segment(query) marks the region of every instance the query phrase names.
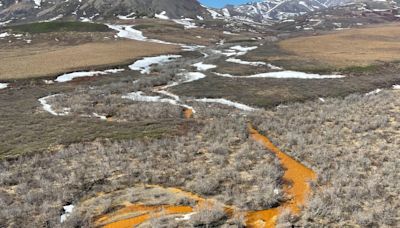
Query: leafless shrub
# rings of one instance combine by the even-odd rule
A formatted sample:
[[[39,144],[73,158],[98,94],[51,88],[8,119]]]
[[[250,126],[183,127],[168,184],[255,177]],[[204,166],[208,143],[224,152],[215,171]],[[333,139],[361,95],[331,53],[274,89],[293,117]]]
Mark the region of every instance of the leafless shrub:
[[[200,205],[196,207],[195,207],[194,211],[195,213],[191,218],[191,223],[195,226],[203,226],[207,227],[214,226],[225,222],[223,221],[227,219],[227,216],[223,207],[223,206],[216,203],[205,203],[204,205]]]
[[[270,136],[273,142],[290,155],[314,170],[319,176],[317,184],[313,188],[313,193],[298,221],[289,220],[293,225],[314,227],[329,226],[393,227],[399,225],[398,214],[400,204],[392,198],[400,195],[397,186],[399,182],[397,160],[399,160],[399,149],[398,124],[395,120],[399,118],[397,107],[399,103],[397,91],[384,91],[378,94],[370,96],[360,95],[353,95],[343,98],[327,98],[325,103],[311,101],[303,103],[289,105],[285,110],[277,110],[273,112],[259,112],[251,118],[258,122],[258,126]]]
[[[259,209],[267,203],[258,204],[259,197],[256,193],[257,189],[264,189],[266,184],[281,189],[280,182],[283,173],[275,156],[257,145],[249,142],[246,131],[246,119],[233,116],[228,116],[223,118],[217,118],[204,124],[195,131],[182,136],[159,139],[148,139],[114,142],[104,140],[87,143],[79,143],[68,146],[55,153],[43,155],[25,156],[11,162],[4,161],[0,163],[0,185],[7,189],[15,189],[15,195],[8,195],[8,206],[0,208],[0,214],[6,224],[15,224],[20,227],[25,227],[28,214],[29,225],[37,227],[44,226],[57,227],[61,226],[70,227],[77,226],[90,227],[92,219],[102,213],[108,212],[110,208],[114,208],[115,201],[101,200],[96,203],[98,209],[80,208],[81,199],[93,197],[99,192],[110,192],[136,185],[149,184],[155,184],[181,188],[209,198],[217,199],[223,203],[237,205],[245,210],[252,209]],[[66,223],[60,224],[60,217],[63,206],[71,203],[76,206],[76,211],[68,218]],[[247,159],[247,165],[254,168],[238,170],[231,159],[240,155]],[[208,223],[223,219],[222,214],[214,212],[200,219]],[[194,201],[186,199],[176,200],[177,204],[186,205],[193,205]],[[268,202],[276,200],[267,197],[279,198],[282,196],[265,194],[263,199]],[[132,195],[129,199],[134,203],[136,198]],[[242,203],[234,199],[243,199]],[[40,216],[36,213],[40,211]]]

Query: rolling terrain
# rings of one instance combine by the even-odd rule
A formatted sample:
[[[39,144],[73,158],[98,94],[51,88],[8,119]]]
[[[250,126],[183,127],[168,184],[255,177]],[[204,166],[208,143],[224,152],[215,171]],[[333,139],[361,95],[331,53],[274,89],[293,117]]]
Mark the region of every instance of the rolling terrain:
[[[399,194],[399,98],[400,81],[399,26],[397,19],[397,3],[392,1],[269,1],[219,9],[206,8],[195,1],[106,1],[102,0],[62,1],[13,1],[1,0],[0,6],[0,122],[0,227],[294,227],[399,227]]]

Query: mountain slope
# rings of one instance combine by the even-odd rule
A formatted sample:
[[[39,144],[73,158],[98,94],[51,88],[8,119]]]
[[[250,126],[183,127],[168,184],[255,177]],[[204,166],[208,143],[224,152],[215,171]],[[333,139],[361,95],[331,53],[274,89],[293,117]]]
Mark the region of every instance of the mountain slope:
[[[0,21],[13,19],[34,21],[32,20],[46,20],[53,19],[57,17],[80,19],[90,19],[97,20],[113,18],[118,15],[152,16],[157,13],[165,11],[167,16],[171,18],[177,18],[186,17],[195,18],[198,16],[205,16],[208,12],[195,0],[67,0],[0,0]]]
[[[352,3],[363,4],[367,4],[372,9],[387,9],[391,6],[397,5],[396,1],[390,0],[264,0],[266,1],[249,3],[237,6],[229,5],[222,9],[217,11],[220,14],[213,14],[213,18],[227,18],[265,23],[270,23],[278,21],[282,21],[310,13],[319,11],[334,7]]]
[[[267,1],[252,3],[248,3],[243,5],[235,6],[228,6],[222,10],[225,16],[229,15],[231,17],[239,19],[250,20],[258,22],[267,22],[279,20],[283,20],[288,18],[300,15],[317,10],[323,9],[327,7],[317,0],[304,0],[300,1],[296,0],[267,0]]]

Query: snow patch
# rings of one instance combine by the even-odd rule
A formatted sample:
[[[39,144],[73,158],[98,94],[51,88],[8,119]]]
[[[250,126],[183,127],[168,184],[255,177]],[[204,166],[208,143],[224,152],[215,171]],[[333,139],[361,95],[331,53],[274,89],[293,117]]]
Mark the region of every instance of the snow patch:
[[[187,221],[191,219],[191,215],[192,216],[196,214],[196,212],[194,212],[186,214],[179,218],[175,218],[176,221]]]
[[[196,81],[204,78],[207,76],[205,74],[197,72],[186,72],[188,73],[183,73],[180,75],[184,75],[185,79],[185,80],[180,84],[185,83]]]
[[[400,85],[393,85],[392,89],[393,88],[395,90],[400,90]]]
[[[141,74],[149,74],[151,71],[151,66],[156,64],[161,65],[170,62],[174,61],[176,59],[181,57],[181,55],[160,55],[162,56],[150,57],[146,57],[142,59],[137,61],[129,66],[129,67],[131,70],[140,71]]]
[[[108,69],[110,70],[100,71],[85,71],[69,73],[58,76],[57,79],[54,80],[57,82],[66,82],[71,81],[76,78],[87,77],[91,77],[100,75],[113,74],[124,71],[124,69]]]
[[[128,99],[133,101],[142,102],[152,102],[167,103],[169,104],[178,106],[183,107],[188,109],[192,109],[194,113],[195,113],[194,109],[188,105],[182,104],[179,103],[179,100],[164,98],[159,97],[161,96],[147,96],[141,91],[136,92],[128,93],[128,94],[121,97],[124,99]],[[160,91],[159,91],[158,93],[164,93]]]
[[[244,47],[240,45],[235,45],[237,46],[230,47],[230,49],[242,52],[246,52],[247,53],[249,51],[254,50],[258,48],[257,46],[245,47]]]
[[[378,88],[378,89],[372,91],[365,94],[365,96],[368,96],[375,95],[381,92],[383,90],[381,89]]]
[[[35,5],[40,7],[41,5],[41,1],[43,0],[34,0]]]
[[[9,21],[4,21],[0,22],[0,27],[5,25],[13,21],[11,20],[7,20]]]
[[[117,37],[129,39],[133,40],[150,42],[163,44],[176,45],[181,45],[182,47],[182,44],[173,43],[159,40],[153,39],[149,39],[143,35],[143,32],[133,28],[133,25],[116,25],[106,24],[108,27],[118,32],[117,35]]]
[[[10,36],[10,34],[6,32],[2,33],[0,33],[0,38],[4,38]]]
[[[195,51],[201,48],[203,48],[206,46],[198,45],[189,45],[179,44],[182,48],[183,51]]]
[[[123,15],[117,15],[117,18],[121,20],[130,20],[135,19],[135,13],[132,13],[125,16]]]
[[[235,58],[228,58],[226,61],[228,62],[240,64],[245,65],[257,66],[266,65],[266,63],[264,62],[255,62],[245,61]]]
[[[147,41],[147,38],[145,37],[141,31],[135,29],[130,25],[114,25],[106,24],[108,27],[114,30],[118,31],[118,32],[117,36],[123,38],[141,41]]]
[[[239,103],[235,102],[225,99],[221,98],[217,99],[205,98],[201,98],[203,99],[197,99],[194,101],[209,103],[217,103],[225,105],[232,107],[234,107],[241,110],[246,111],[255,111],[256,109],[251,107],[244,104]]]
[[[37,100],[41,103],[42,107],[44,110],[52,115],[57,116],[64,116],[70,114],[66,111],[62,113],[57,113],[48,102],[47,100],[55,97],[60,95],[61,94],[56,94],[54,95],[47,96],[39,99]]]
[[[198,62],[200,63],[193,64],[192,66],[196,67],[198,71],[207,71],[207,70],[216,68],[218,66],[211,64],[205,64],[202,62]]]
[[[198,28],[198,26],[196,26],[196,24],[192,21],[194,20],[189,18],[186,18],[182,19],[175,19],[173,20],[175,23],[183,25],[185,29],[189,29]]]
[[[63,207],[64,212],[61,216],[60,221],[62,223],[66,221],[67,217],[69,217],[72,212],[73,212],[74,206],[75,205],[69,204],[71,205],[67,205]]]
[[[170,18],[166,15],[166,11],[164,11],[159,14],[155,14],[155,18],[161,19],[164,20],[169,20]]]
[[[258,74],[247,76],[236,76],[229,74],[213,73],[219,76],[233,78],[272,78],[293,79],[334,79],[343,78],[346,76],[340,75],[327,75],[311,74],[302,72],[292,71],[281,71],[277,72],[271,72]]]
[[[102,120],[107,120],[107,117],[102,115],[96,114],[98,113],[93,113],[93,116]]]
[[[9,84],[7,83],[0,83],[0,90],[3,89],[7,88]]]

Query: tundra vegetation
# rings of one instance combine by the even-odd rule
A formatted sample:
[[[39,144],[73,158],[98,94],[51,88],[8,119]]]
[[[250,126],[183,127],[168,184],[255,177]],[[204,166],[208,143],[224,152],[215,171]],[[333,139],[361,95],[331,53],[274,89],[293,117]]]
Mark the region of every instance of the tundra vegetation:
[[[351,95],[343,99],[328,98],[325,102],[315,101],[294,104],[287,107],[280,108],[273,112],[259,113],[251,117],[258,127],[268,134],[280,148],[318,173],[318,181],[314,187],[313,194],[300,217],[295,219],[289,216],[283,216],[281,222],[285,224],[289,223],[301,226],[330,226],[395,227],[399,225],[399,218],[400,204],[397,199],[400,193],[398,188],[399,182],[399,117],[399,91],[385,91],[372,95]]]
[[[273,110],[261,111],[243,116],[237,112],[228,112],[215,106],[211,109],[205,106],[194,120],[198,123],[184,135],[156,139],[116,140],[98,140],[66,146],[51,154],[37,154],[22,156],[14,160],[4,160],[1,164],[1,226],[23,227],[48,225],[52,227],[93,226],[94,218],[116,210],[122,206],[118,192],[123,191],[129,202],[141,202],[147,191],[143,184],[180,188],[226,205],[233,205],[241,211],[257,210],[274,207],[287,200],[282,190],[282,176],[284,171],[274,155],[249,139],[246,130],[247,121],[251,121],[273,140],[280,148],[318,173],[318,181],[313,187],[313,194],[299,216],[283,213],[278,222],[283,226],[290,224],[302,226],[330,226],[335,224],[368,226],[383,225],[390,227],[398,225],[398,212],[400,206],[397,202],[399,173],[397,169],[398,152],[398,91],[385,91],[372,95],[351,95],[345,98],[329,98],[323,101],[312,101],[290,105]],[[209,224],[229,225],[242,224],[243,220],[239,213],[229,219],[219,205],[211,208],[194,209],[198,213],[188,221],[178,221],[171,217],[157,216],[142,225],[145,227],[168,222],[171,226]],[[72,203],[77,208],[64,224],[59,223],[62,206]],[[180,197],[174,201],[163,201],[178,205],[194,205],[190,198]],[[87,199],[96,198],[99,193],[107,193],[107,197],[100,198],[92,204],[87,204]],[[149,195],[152,200],[144,201],[152,205],[159,196]],[[217,113],[225,113],[222,117]]]
[[[64,148],[53,154],[25,156],[13,161],[3,161],[1,165],[2,206],[1,215],[4,226],[14,225],[20,227],[49,225],[54,228],[60,225],[60,211],[63,205],[72,204],[79,208],[81,198],[87,195],[115,189],[122,189],[144,184],[153,184],[168,187],[178,187],[205,197],[214,199],[226,205],[234,205],[243,210],[256,210],[273,207],[285,199],[280,185],[283,172],[276,157],[257,144],[247,139],[245,119],[238,116],[232,116],[211,121],[205,120],[194,130],[183,136],[150,140],[143,139],[114,142],[106,140],[74,144]],[[100,214],[85,208],[87,213],[73,215],[80,217],[72,220],[78,222],[72,226],[90,225],[94,216]],[[195,220],[210,219],[203,212],[198,214]],[[104,213],[114,204],[104,205]]]
[[[180,81],[184,78],[180,73],[195,69],[189,67],[198,60],[198,55],[161,66],[152,68],[152,74],[142,76],[130,71],[97,80],[80,79],[67,83],[46,84],[40,79],[32,79],[10,85],[10,89],[0,91],[0,111],[4,114],[0,120],[1,140],[5,142],[0,148],[0,227],[93,227],[99,225],[98,220],[123,209],[126,205],[157,206],[161,205],[190,206],[195,212],[188,220],[176,219],[178,215],[167,215],[167,208],[153,214],[140,227],[200,227],[205,226],[244,227],[246,212],[277,207],[291,198],[283,191],[288,184],[283,178],[284,170],[276,156],[249,137],[246,126],[250,122],[282,150],[317,173],[318,179],[312,186],[312,194],[300,214],[281,213],[277,226],[322,227],[326,226],[395,227],[399,225],[399,171],[397,162],[399,158],[399,91],[387,90],[374,94],[348,94],[394,84],[398,79],[396,62],[381,66],[349,67],[348,71],[366,73],[361,80],[354,76],[336,81],[325,80],[233,79],[218,77],[208,71],[205,78],[193,83],[185,83],[167,90],[181,96],[180,103],[194,107],[196,111],[192,119],[184,119],[182,106],[166,103],[134,101],[121,97],[131,92],[142,92],[148,96],[162,96],[173,100],[173,96],[158,93],[170,83]],[[9,74],[15,77],[26,77],[27,69],[38,69],[30,75],[44,76],[43,68],[37,64],[44,56],[62,62],[57,56],[69,54],[68,50],[105,50],[100,60],[107,62],[115,57],[119,63],[128,59],[160,53],[138,52],[126,49],[125,45],[133,49],[147,50],[146,45],[161,47],[161,53],[176,51],[175,47],[130,41],[105,42],[101,42],[61,48],[32,55],[36,46],[18,58],[4,57],[8,62],[0,67],[22,71]],[[204,104],[192,98],[225,98],[260,107],[272,106],[284,102],[289,104],[263,110],[244,112],[219,104]],[[143,19],[142,30],[163,35],[163,31],[183,31],[182,26],[173,26],[167,21],[165,27],[145,24]],[[43,111],[37,99],[52,94],[60,94],[46,100],[56,112],[70,112],[65,116],[53,116]],[[216,202],[208,206],[200,206],[184,192]],[[65,205],[75,205],[72,212],[62,224],[61,217]],[[390,72],[379,77],[368,73],[377,69]],[[293,104],[321,96],[342,96]],[[224,64],[219,55],[211,55],[209,60]],[[15,68],[28,56],[25,68]],[[168,187],[183,190],[175,193],[169,192]],[[185,30],[185,34],[178,39],[186,39],[191,33]],[[109,121],[97,119],[96,115],[105,116]],[[74,25],[65,25],[67,30],[74,29]],[[45,31],[49,29],[38,26],[36,30]],[[80,62],[84,55],[72,59]],[[242,57],[250,60],[253,53]],[[203,30],[193,30],[199,36]],[[212,34],[210,39],[221,38]],[[118,44],[123,51],[114,47]],[[244,42],[239,36],[237,42]],[[116,56],[106,54],[112,51]]]

